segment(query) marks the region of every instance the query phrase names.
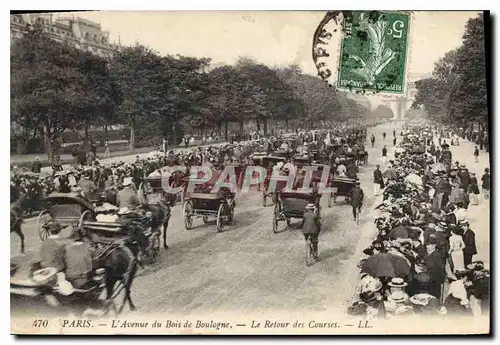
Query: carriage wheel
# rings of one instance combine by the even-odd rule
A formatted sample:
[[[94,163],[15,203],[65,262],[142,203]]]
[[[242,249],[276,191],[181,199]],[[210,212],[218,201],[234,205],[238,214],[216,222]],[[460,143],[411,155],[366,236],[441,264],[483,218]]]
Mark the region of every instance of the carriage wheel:
[[[42,241],[45,241],[48,237],[50,233],[49,232],[48,228],[46,227],[49,223],[53,222],[53,219],[48,210],[43,210],[39,215],[37,219],[39,236]]]
[[[116,316],[118,315],[118,311],[115,303],[114,300],[110,299],[109,299],[105,301],[104,302],[103,311],[103,315],[101,316]]]
[[[230,224],[232,221],[234,217],[234,210],[235,206],[234,202],[229,206],[228,204],[229,214],[227,216],[227,224]]]
[[[183,208],[184,215],[184,219],[185,229],[188,230],[192,229],[193,225],[193,218],[194,208],[192,202],[189,200],[184,203],[184,210]]]
[[[279,206],[277,203],[274,207],[273,220],[273,231],[274,233],[278,233],[279,219],[279,215],[280,211]]]
[[[89,210],[87,210],[83,212],[80,218],[78,225],[78,227],[82,227],[84,222],[92,219],[92,212]]]
[[[224,228],[224,220],[226,211],[226,207],[227,207],[226,203],[221,203],[218,210],[217,217],[217,228],[218,232],[222,232]]]

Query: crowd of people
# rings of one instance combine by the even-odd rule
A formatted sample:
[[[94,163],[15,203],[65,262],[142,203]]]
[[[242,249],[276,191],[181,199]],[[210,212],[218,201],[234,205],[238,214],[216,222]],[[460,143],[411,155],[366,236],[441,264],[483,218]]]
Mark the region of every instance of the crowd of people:
[[[373,174],[374,194],[383,193],[383,202],[377,207],[381,213],[375,221],[377,232],[375,239],[364,252],[367,256],[360,264],[361,272],[358,298],[349,306],[349,313],[370,318],[387,318],[405,315],[420,316],[438,315],[467,316],[486,315],[489,311],[489,272],[482,261],[474,261],[477,250],[474,231],[470,227],[468,211],[478,204],[479,188],[477,178],[465,165],[453,160],[448,142],[453,141],[453,145],[459,145],[459,141],[467,138],[471,135],[464,130],[421,123],[407,125],[400,134],[400,143],[386,171],[382,172],[378,165]],[[487,167],[481,179],[484,199],[489,199],[490,180],[489,171]],[[384,150],[381,157],[388,157]]]

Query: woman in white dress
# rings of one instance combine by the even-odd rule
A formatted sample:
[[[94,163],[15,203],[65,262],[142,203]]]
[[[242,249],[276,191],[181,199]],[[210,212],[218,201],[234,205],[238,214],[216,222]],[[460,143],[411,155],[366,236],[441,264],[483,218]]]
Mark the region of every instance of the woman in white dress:
[[[449,251],[453,265],[453,272],[465,269],[464,264],[463,250],[465,247],[462,236],[457,233],[457,229],[455,227],[452,231],[449,241],[450,248]]]

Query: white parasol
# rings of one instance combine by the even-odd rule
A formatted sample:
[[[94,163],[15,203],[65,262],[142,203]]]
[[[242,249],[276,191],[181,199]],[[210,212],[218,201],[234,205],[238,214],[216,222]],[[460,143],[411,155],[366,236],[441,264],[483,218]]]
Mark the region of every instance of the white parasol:
[[[423,184],[422,178],[418,175],[413,173],[411,174],[410,174],[404,179],[407,181],[416,185],[420,186],[424,185]]]

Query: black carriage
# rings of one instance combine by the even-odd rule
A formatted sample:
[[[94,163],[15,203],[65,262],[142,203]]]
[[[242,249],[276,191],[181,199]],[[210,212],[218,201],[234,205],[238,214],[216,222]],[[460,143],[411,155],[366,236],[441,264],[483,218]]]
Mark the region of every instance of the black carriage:
[[[367,165],[368,163],[368,153],[366,150],[362,149],[359,149],[357,155],[358,164],[363,165]]]
[[[252,162],[254,166],[263,166],[263,158],[267,157],[268,156],[266,152],[257,152],[252,155]]]
[[[121,243],[138,243],[132,234],[130,226],[135,226],[137,230],[142,232],[144,236],[148,240],[147,245],[140,247],[143,257],[140,259],[148,259],[151,264],[158,260],[160,253],[160,233],[152,231],[150,224],[150,219],[146,216],[132,220],[134,225],[124,223],[119,220],[114,222],[94,221],[84,221],[81,227],[86,237],[95,245]]]
[[[295,156],[293,159],[295,163],[295,165],[309,166],[311,163],[311,159],[307,156]]]
[[[277,151],[274,151],[270,156],[279,157],[285,160],[290,159],[292,156],[292,152],[289,150],[281,150]]]
[[[56,222],[64,226],[71,226],[75,228],[81,226],[84,221],[95,219],[95,214],[94,205],[87,199],[76,193],[53,193],[45,198],[45,202],[50,206],[39,214],[38,219],[38,233],[42,241],[45,241],[49,235],[49,229],[52,224]]]
[[[288,159],[283,156],[276,156],[267,156],[262,159],[262,166],[267,169],[267,174],[263,182],[263,190],[262,203],[265,208],[267,201],[268,196],[272,198],[273,203],[276,203],[276,191],[267,191],[272,177],[273,171],[273,166],[280,162],[284,163]],[[275,189],[278,190],[279,188],[280,181],[277,181],[277,185]]]
[[[332,182],[332,191],[331,196],[328,200],[328,207],[332,206],[332,199],[335,204],[337,196],[345,196],[345,201],[347,204],[350,200],[350,196],[351,190],[355,187],[356,179],[345,177],[333,177]]]
[[[148,196],[153,195],[160,195],[161,197],[164,190],[163,185],[163,180],[162,176],[156,176],[152,177],[147,177],[143,179],[139,186],[138,190],[140,199],[142,203],[148,203]]]
[[[319,204],[320,198],[317,193],[281,192],[278,194],[278,202],[274,205],[273,222],[273,232],[278,234],[279,222],[282,221],[286,221],[287,226],[290,226],[292,218],[299,219],[303,219],[304,212],[307,205],[311,203],[316,205],[319,213]]]
[[[210,222],[210,218],[216,218],[217,229],[220,233],[224,230],[224,226],[231,223],[233,219],[235,206],[234,193],[193,193],[184,201],[183,214],[185,227],[188,231],[193,228],[193,219],[201,217],[204,223]]]

